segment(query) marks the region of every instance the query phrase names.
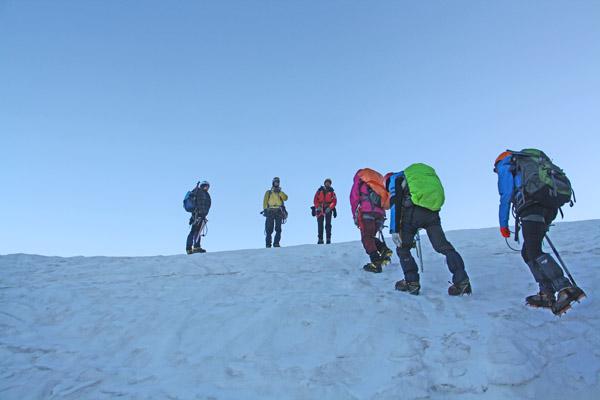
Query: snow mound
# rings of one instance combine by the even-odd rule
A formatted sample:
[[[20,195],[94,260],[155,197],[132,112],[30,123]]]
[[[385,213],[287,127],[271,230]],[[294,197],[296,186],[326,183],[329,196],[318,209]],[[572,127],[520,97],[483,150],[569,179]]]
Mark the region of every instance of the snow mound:
[[[0,256],[0,399],[422,399],[596,399],[600,390],[600,313],[594,294],[600,283],[600,220],[559,224],[551,230],[553,240],[588,298],[559,319],[546,310],[526,308],[523,299],[537,288],[519,254],[509,250],[495,228],[450,232],[448,237],[463,256],[472,281],[474,295],[451,299],[446,292],[450,277],[442,257],[433,252],[427,240],[423,240],[425,268],[420,297],[394,291],[394,283],[403,277],[397,259],[380,274],[365,273],[361,267],[368,260],[359,242],[178,256],[137,258],[83,257],[65,258],[24,255]]]

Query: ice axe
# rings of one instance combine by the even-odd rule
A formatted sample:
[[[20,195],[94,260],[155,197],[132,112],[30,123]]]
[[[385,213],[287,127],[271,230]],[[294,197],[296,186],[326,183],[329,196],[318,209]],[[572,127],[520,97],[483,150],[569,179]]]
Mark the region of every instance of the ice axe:
[[[378,233],[379,233],[379,236],[384,245],[387,247],[387,244],[384,237],[383,232],[383,228],[385,228],[385,226],[382,226]]]
[[[200,228],[194,237],[194,244],[200,237],[204,237],[207,235],[208,231],[207,225],[208,221],[206,218],[203,218],[201,222],[197,220],[193,223],[196,224],[200,223]]]
[[[425,272],[424,271],[423,256],[422,252],[420,236],[418,230],[415,236],[416,250],[419,261],[421,273]]]

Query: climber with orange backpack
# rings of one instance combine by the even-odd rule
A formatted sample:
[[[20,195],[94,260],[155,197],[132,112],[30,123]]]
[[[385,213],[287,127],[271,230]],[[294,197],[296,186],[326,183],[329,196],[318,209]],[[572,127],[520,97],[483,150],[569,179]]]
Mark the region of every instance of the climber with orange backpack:
[[[389,194],[386,190],[382,175],[376,171],[369,168],[364,168],[357,171],[354,177],[354,182],[351,190],[350,197],[351,208],[355,224],[360,230],[363,247],[370,258],[370,262],[362,267],[365,271],[377,273],[382,272],[382,266],[391,262],[392,250],[388,248],[383,239],[382,231],[386,217],[386,209],[389,209]],[[381,236],[381,240],[377,238],[378,232]]]

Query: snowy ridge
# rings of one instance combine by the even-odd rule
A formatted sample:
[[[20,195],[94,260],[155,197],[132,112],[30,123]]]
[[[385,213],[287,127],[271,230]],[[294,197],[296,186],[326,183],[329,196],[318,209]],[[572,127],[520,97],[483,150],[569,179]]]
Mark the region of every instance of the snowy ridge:
[[[496,229],[453,231],[447,235],[464,258],[474,289],[474,296],[451,299],[446,293],[449,274],[442,258],[423,240],[425,259],[422,295],[415,297],[393,291],[395,281],[402,278],[397,258],[379,275],[363,272],[361,266],[368,260],[358,242],[319,246],[315,245],[186,256],[132,258],[84,257],[66,258],[19,255],[0,256],[0,399],[420,399],[596,399],[600,390],[600,312],[594,295],[600,284],[600,220],[558,224],[550,234],[578,282],[589,297],[560,319],[545,310],[525,308],[523,298],[537,289],[519,254],[509,251]]]

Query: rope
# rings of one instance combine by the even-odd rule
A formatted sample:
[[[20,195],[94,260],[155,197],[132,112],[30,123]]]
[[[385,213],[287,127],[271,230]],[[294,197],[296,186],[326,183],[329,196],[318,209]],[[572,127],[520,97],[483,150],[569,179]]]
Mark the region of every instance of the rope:
[[[506,244],[508,248],[515,252],[521,252],[521,250],[520,249],[516,249],[510,246],[509,241],[508,243],[508,238],[505,238]]]

